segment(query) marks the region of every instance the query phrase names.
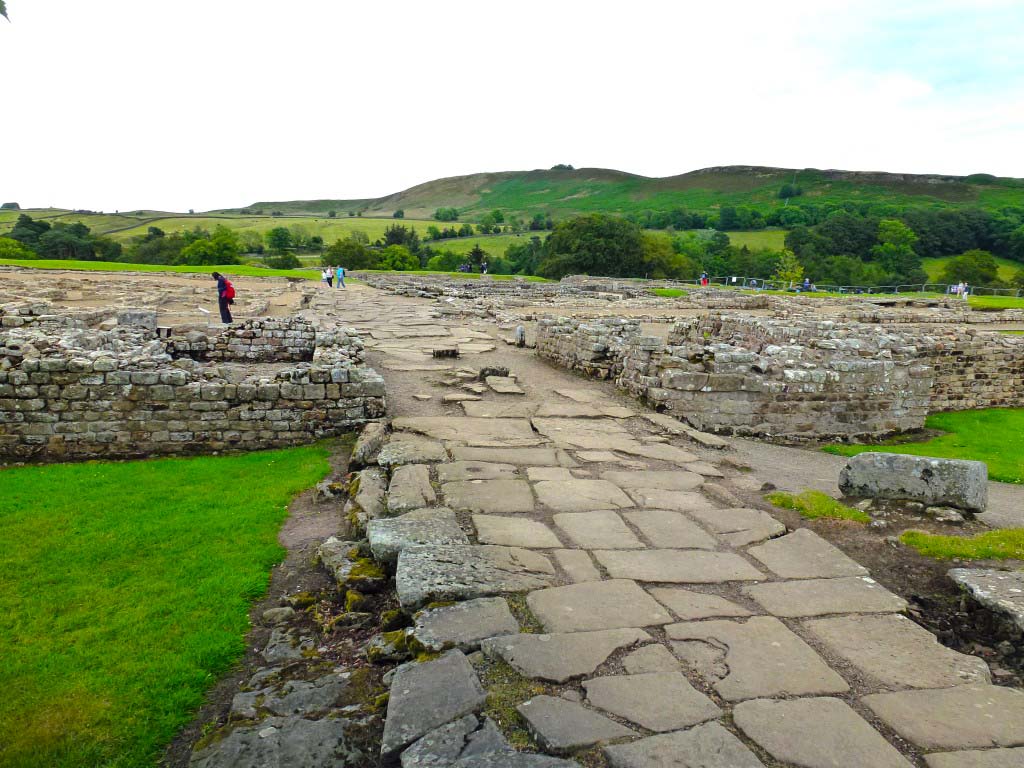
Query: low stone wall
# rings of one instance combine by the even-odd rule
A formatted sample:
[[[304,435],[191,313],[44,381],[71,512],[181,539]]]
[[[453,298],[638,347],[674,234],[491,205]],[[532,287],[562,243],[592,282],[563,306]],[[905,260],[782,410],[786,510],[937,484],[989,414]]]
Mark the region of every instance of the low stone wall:
[[[199,331],[193,331],[180,336],[172,336],[168,343],[168,352],[174,358],[187,357],[198,361],[297,362],[312,360],[316,346],[316,331],[312,323],[303,319],[291,317],[272,319],[261,318],[248,320],[239,325],[230,327],[222,334],[211,336]]]
[[[206,364],[190,359],[172,359],[168,341],[157,338],[155,331],[139,326],[119,325],[109,330],[68,326],[61,318],[42,320],[0,334],[0,460],[51,460],[69,458],[120,458],[290,446],[342,433],[385,414],[384,380],[363,362],[361,340],[350,330],[332,326],[317,329],[303,320],[272,321],[288,325],[288,329],[263,327],[262,331],[299,333],[295,336],[245,336],[252,326],[213,343],[211,350],[240,361]],[[311,361],[270,366],[255,365],[250,355],[259,354],[277,361],[281,346],[255,341],[287,337],[303,343],[302,351]],[[311,350],[308,335],[312,333],[316,347]]]
[[[537,355],[597,378],[614,378],[619,386],[658,409],[682,418],[701,430],[784,440],[862,439],[922,428],[929,412],[989,407],[1024,406],[1024,338],[958,327],[883,326],[844,321],[824,321],[803,315],[767,317],[714,313],[676,323],[666,341],[642,335],[633,320],[586,322],[564,318],[541,320],[537,330]]]

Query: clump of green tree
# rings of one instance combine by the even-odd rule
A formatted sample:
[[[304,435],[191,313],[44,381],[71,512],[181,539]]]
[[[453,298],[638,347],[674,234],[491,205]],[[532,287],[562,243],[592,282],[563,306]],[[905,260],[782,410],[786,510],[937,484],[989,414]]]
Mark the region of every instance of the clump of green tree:
[[[458,209],[454,207],[440,207],[435,210],[433,217],[434,219],[440,221],[449,222],[458,220],[459,214]]]
[[[240,263],[240,255],[244,250],[237,232],[221,225],[212,232],[199,227],[180,233],[167,234],[158,227],[150,226],[145,236],[134,238],[128,245],[121,260],[132,263],[182,265],[211,265]]]
[[[942,283],[955,284],[962,281],[974,285],[993,287],[1000,287],[1005,284],[999,277],[999,266],[994,255],[986,251],[978,249],[973,249],[949,260],[944,267],[941,277]]]
[[[107,261],[118,260],[122,254],[121,244],[108,238],[93,234],[88,226],[80,222],[57,222],[51,225],[48,221],[34,219],[27,214],[21,214],[7,237],[20,243],[39,258],[44,259]]]

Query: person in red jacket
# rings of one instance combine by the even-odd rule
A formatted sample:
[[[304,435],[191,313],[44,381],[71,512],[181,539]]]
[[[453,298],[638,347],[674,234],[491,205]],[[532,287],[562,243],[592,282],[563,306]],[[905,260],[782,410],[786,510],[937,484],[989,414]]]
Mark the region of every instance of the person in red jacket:
[[[232,284],[222,275],[218,272],[213,272],[212,277],[217,281],[218,301],[221,318],[221,323],[230,324],[233,320],[229,307],[233,302],[234,298],[234,289]]]

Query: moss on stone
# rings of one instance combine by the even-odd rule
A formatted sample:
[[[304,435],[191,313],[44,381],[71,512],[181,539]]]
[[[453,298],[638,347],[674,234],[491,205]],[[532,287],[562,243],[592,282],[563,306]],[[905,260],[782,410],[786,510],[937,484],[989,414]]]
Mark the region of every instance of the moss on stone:
[[[409,622],[405,613],[399,609],[390,609],[381,613],[380,620],[380,627],[382,631],[390,631],[402,628]]]
[[[482,684],[487,692],[486,702],[482,715],[489,717],[494,721],[513,747],[520,750],[536,747],[523,719],[516,707],[535,696],[548,692],[548,687],[520,675],[512,666],[501,660],[488,660],[478,671]]]
[[[317,598],[311,592],[305,591],[291,595],[287,599],[288,603],[297,610],[304,610],[317,603]]]
[[[545,631],[542,625],[529,608],[526,601],[526,595],[523,593],[518,593],[505,596],[511,612],[521,626],[521,632],[528,633],[541,634]]]
[[[364,611],[369,601],[367,597],[356,590],[349,590],[345,597],[345,610],[348,612],[359,612]]]

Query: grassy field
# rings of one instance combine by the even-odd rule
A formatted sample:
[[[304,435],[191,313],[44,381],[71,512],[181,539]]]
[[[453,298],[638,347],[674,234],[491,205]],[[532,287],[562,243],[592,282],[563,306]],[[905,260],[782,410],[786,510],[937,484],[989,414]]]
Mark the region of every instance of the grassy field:
[[[940,282],[945,265],[954,257],[922,258],[922,265],[928,275],[929,282]],[[999,279],[1008,282],[1015,276],[1017,272],[1024,268],[1024,264],[1008,259],[997,257]]]
[[[373,274],[392,274],[441,275],[453,278],[462,279],[479,279],[483,276],[478,273],[446,272],[440,271],[420,270],[405,272],[397,272],[385,270],[357,270],[362,273]],[[498,275],[492,274],[487,276],[489,279],[498,280],[503,280],[524,279],[529,282],[549,282],[546,278],[535,276],[511,275]]]
[[[0,764],[7,768],[37,768],[41,766],[127,768],[153,766],[161,750],[190,719],[208,687],[243,654],[250,602],[266,592],[270,568],[284,556],[276,537],[292,496],[316,483],[328,470],[326,447],[317,446],[236,456],[19,467],[0,471],[0,570],[0,687]]]
[[[320,271],[311,269],[281,270],[245,265],[189,266],[153,265],[114,262],[65,260],[44,260],[40,259],[24,260],[0,259],[0,266],[13,266],[38,269],[54,270],[158,272],[209,274],[216,270],[228,276],[267,277],[295,277],[312,280],[320,280]]]
[[[499,256],[504,256],[505,251],[510,245],[529,242],[532,236],[538,236],[543,240],[551,233],[547,231],[532,231],[516,234],[484,235],[471,237],[446,239],[438,241],[431,241],[425,244],[437,251],[450,251],[457,254],[466,254],[478,245],[492,257]]]
[[[869,451],[908,454],[944,458],[977,460],[987,462],[990,479],[1011,483],[1024,483],[1024,409],[984,409],[980,410],[935,414],[928,417],[925,424],[928,429],[940,430],[947,433],[923,442],[893,442],[877,445],[852,445],[838,444],[826,446],[824,450],[839,455],[850,456]]]
[[[788,230],[775,230],[767,229],[756,231],[731,231],[726,233],[730,239],[730,243],[738,247],[746,246],[752,249],[762,249],[780,250],[785,247],[785,238],[788,233]]]

